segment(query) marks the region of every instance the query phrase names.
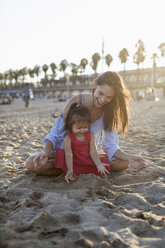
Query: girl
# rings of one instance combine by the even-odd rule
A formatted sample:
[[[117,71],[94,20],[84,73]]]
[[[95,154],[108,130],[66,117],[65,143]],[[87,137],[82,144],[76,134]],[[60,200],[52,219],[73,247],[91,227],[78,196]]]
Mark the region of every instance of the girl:
[[[57,149],[55,156],[55,167],[60,168],[68,172],[65,177],[65,181],[69,182],[69,180],[74,180],[73,174],[87,174],[92,173],[98,175],[104,175],[109,174],[110,169],[109,160],[103,157],[99,159],[96,148],[93,134],[89,133],[90,113],[86,107],[76,103],[73,103],[70,107],[67,116],[65,120],[65,127],[68,131],[64,139],[64,149]],[[104,167],[106,163],[107,167]]]
[[[111,172],[121,171],[128,168],[129,165],[139,168],[144,168],[147,166],[145,160],[141,157],[136,155],[132,155],[121,150],[119,147],[118,137],[116,131],[120,128],[124,135],[128,125],[128,117],[130,98],[129,93],[120,75],[116,72],[107,71],[96,78],[94,82],[92,94],[79,95],[71,98],[58,118],[54,126],[44,140],[44,150],[29,157],[26,161],[26,166],[29,171],[42,175],[56,175],[58,172],[54,165],[54,154],[57,149],[64,149],[64,137],[67,131],[65,128],[65,120],[69,109],[72,103],[81,103],[89,109],[91,116],[90,131],[95,137],[96,145],[102,135],[102,147],[108,158],[111,164]]]

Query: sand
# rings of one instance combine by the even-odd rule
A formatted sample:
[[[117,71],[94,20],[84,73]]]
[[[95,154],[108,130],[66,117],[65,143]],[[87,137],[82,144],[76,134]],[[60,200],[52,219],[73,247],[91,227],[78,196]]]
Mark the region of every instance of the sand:
[[[119,173],[113,173],[105,178],[92,175],[81,175],[76,177],[76,181],[68,184],[64,180],[64,174],[57,177],[45,177],[36,175],[27,171],[24,164],[27,157],[34,152],[43,149],[42,140],[56,121],[50,114],[59,113],[64,103],[55,103],[51,100],[39,100],[31,101],[29,109],[25,109],[21,99],[15,101],[10,105],[0,105],[0,248],[31,248],[50,247],[65,248],[93,247],[100,248],[113,247],[117,248],[140,247],[164,248],[165,244],[165,126],[165,98],[157,102],[137,102],[133,104],[133,113],[127,134],[124,138],[120,136],[120,146],[123,150],[135,154],[141,154],[151,166],[145,170],[136,170],[131,168]]]

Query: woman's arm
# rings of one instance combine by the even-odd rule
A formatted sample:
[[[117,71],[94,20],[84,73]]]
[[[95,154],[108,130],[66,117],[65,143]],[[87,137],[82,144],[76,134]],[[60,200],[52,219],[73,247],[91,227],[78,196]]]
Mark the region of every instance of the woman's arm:
[[[45,136],[43,143],[44,143],[44,147],[48,146],[46,145],[47,141],[51,142],[52,144],[52,148],[51,152],[56,152],[54,151],[58,148],[63,149],[64,147],[64,137],[66,133],[65,126],[65,121],[63,117],[62,116],[62,112],[57,119],[55,125],[52,127],[50,132]]]
[[[66,105],[63,110],[62,117],[65,119],[68,113],[69,109],[71,105],[71,104],[76,103],[80,103],[80,96],[78,95],[79,96],[75,96],[68,100],[67,104]]]
[[[65,157],[66,165],[68,170],[66,176],[65,175],[65,180],[66,180],[68,184],[69,182],[69,180],[74,180],[73,173],[73,155],[71,145],[71,141],[69,136],[67,134],[64,139],[64,147]]]
[[[114,157],[121,160],[125,160],[129,162],[130,165],[134,168],[139,169],[148,167],[148,165],[147,165],[145,160],[140,156],[136,155],[132,155],[125,152],[121,150],[117,150],[114,154]]]
[[[98,169],[98,171],[105,175],[110,173],[108,171],[107,169],[106,169],[103,163],[101,163],[100,159],[97,152],[95,142],[94,136],[95,135],[91,134],[90,150],[90,154],[91,158],[95,164]]]
[[[74,96],[76,97],[71,98],[68,102],[64,108],[63,112],[60,114],[56,121],[55,125],[51,128],[51,132],[47,134],[45,138],[44,139],[44,144],[46,147],[46,143],[48,139],[52,144],[52,150],[50,151],[54,152],[58,148],[63,149],[64,143],[63,144],[65,133],[66,135],[65,123],[65,119],[71,104],[75,102],[79,103],[80,99],[79,100],[79,96]]]
[[[53,145],[51,141],[47,140],[46,141],[44,148],[44,151],[47,156],[49,156],[50,152],[52,151]]]

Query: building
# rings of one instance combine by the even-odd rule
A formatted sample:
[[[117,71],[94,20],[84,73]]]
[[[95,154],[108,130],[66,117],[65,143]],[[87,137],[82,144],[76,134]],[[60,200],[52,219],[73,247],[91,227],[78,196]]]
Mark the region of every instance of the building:
[[[133,70],[121,71],[119,71],[119,73],[122,77],[123,78],[128,89],[130,90],[132,97],[136,96],[137,91],[141,91],[145,93],[148,87],[152,88],[152,87],[156,88],[157,94],[158,92],[159,97],[161,97],[165,96],[165,67],[158,67],[156,68],[149,68]],[[56,98],[63,98],[65,99],[78,94],[81,93],[90,93],[93,85],[93,82],[97,75],[93,74],[92,75],[68,76],[66,80],[62,78],[58,80],[51,80],[47,85],[47,87],[38,89],[34,89],[34,93],[36,94],[40,94],[44,93]]]

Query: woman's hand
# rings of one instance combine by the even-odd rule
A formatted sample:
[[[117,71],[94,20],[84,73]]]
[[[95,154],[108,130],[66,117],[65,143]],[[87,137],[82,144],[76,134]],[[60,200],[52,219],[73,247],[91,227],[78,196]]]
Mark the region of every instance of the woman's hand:
[[[40,152],[38,153],[37,153],[33,160],[34,167],[39,168],[43,166],[48,160],[48,156],[46,152]]]
[[[109,174],[109,172],[106,168],[105,166],[107,166],[107,164],[99,163],[101,164],[97,165],[98,172],[102,173],[101,174],[105,175]]]
[[[138,169],[144,169],[148,167],[149,166],[146,162],[146,160],[144,160],[141,156],[133,155],[129,155],[128,162],[129,160],[129,163],[133,168]]]
[[[66,176],[65,174],[65,179],[68,184],[70,179],[71,182],[72,181],[76,180],[75,179],[73,176],[73,171],[69,170],[68,169]]]

